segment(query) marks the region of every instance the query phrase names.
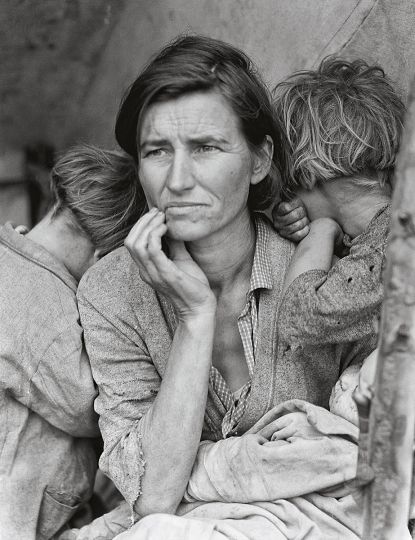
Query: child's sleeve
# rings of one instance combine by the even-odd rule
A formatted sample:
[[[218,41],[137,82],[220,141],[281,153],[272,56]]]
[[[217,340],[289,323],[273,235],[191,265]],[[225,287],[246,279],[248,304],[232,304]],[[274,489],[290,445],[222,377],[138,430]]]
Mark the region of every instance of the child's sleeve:
[[[279,319],[279,335],[290,343],[309,344],[341,343],[359,340],[377,333],[377,327],[383,296],[382,269],[384,261],[385,237],[374,245],[366,239],[351,246],[349,255],[337,261],[329,271],[319,270],[307,271],[296,278],[288,288],[282,300]]]

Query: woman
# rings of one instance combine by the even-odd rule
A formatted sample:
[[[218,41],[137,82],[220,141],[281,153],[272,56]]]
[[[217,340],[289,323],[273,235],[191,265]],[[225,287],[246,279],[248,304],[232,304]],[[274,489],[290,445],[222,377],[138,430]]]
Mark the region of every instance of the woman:
[[[280,238],[264,219],[252,213],[267,206],[278,188],[279,135],[268,94],[247,57],[231,45],[199,36],[180,38],[160,52],[135,81],[122,104],[115,129],[119,145],[137,160],[140,179],[150,211],[136,223],[125,244],[128,250],[120,249],[99,262],[82,280],[77,297],[93,372],[100,391],[96,402],[105,448],[100,462],[139,517],[157,512],[175,513],[186,489],[201,439],[214,441],[244,433],[274,405],[290,398],[301,398],[327,407],[331,388],[354,354],[367,355],[364,343],[290,350],[282,348],[276,334],[276,320],[284,277],[293,249],[291,243]]]

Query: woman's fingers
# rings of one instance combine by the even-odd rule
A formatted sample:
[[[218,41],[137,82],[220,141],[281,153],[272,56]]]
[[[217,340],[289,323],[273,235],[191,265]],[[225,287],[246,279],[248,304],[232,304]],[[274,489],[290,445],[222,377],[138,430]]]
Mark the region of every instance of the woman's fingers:
[[[145,228],[159,213],[158,209],[154,207],[148,212],[141,217],[132,228],[125,241],[132,242],[141,235]]]
[[[213,309],[216,305],[216,300],[210,288],[207,278],[189,254],[184,243],[168,239],[169,247],[169,258],[162,250],[162,238],[168,230],[165,221],[165,213],[153,209],[137,222],[126,239],[125,245],[139,268],[142,279],[157,290],[168,296],[181,314],[191,316],[206,308]]]
[[[263,436],[269,440],[274,433],[282,429],[288,424],[287,415],[284,415],[271,422],[271,423],[266,426],[259,431],[259,434]]]
[[[161,251],[161,238],[165,233],[167,228],[164,222],[164,214],[155,209],[153,209],[140,219],[130,232],[124,243],[130,254],[138,266],[143,280],[150,284],[156,284],[159,280],[158,271],[150,256],[149,245],[151,245],[152,252]]]
[[[171,259],[175,260],[180,261],[191,259],[189,252],[187,250],[185,245],[183,241],[173,239],[169,239],[168,242],[169,250]]]
[[[274,432],[271,437],[271,440],[275,441],[276,440],[285,440],[295,435],[296,431],[295,427],[294,426],[290,424],[285,427]]]
[[[159,210],[152,209],[149,213],[142,217],[131,230],[124,243],[127,248],[133,256],[135,255],[140,259],[147,259],[147,251],[149,236],[154,230],[164,222],[165,218],[163,213],[158,211]]]

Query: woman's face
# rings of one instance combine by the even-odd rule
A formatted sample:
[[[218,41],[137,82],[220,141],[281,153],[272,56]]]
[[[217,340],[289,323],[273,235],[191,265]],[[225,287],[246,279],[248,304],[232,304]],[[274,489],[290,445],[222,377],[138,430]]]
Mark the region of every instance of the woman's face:
[[[245,212],[248,216],[247,200],[250,184],[261,182],[268,172],[272,145],[266,140],[266,152],[260,156],[251,152],[240,127],[239,120],[226,100],[218,91],[191,93],[169,101],[152,104],[145,113],[139,138],[139,176],[150,208],[154,206],[165,212],[169,236],[178,240],[191,241],[202,239],[226,228],[237,221]]]

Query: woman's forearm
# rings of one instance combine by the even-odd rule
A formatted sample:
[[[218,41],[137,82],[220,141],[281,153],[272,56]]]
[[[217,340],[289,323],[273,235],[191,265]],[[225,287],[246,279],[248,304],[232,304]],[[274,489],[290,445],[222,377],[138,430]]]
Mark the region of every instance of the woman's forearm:
[[[157,512],[174,513],[184,494],[197,452],[202,430],[206,403],[211,362],[215,319],[215,313],[208,313],[180,322],[175,333],[166,369],[160,389],[148,416],[142,442],[145,463],[145,472],[142,482],[142,492],[133,509],[141,516]]]

